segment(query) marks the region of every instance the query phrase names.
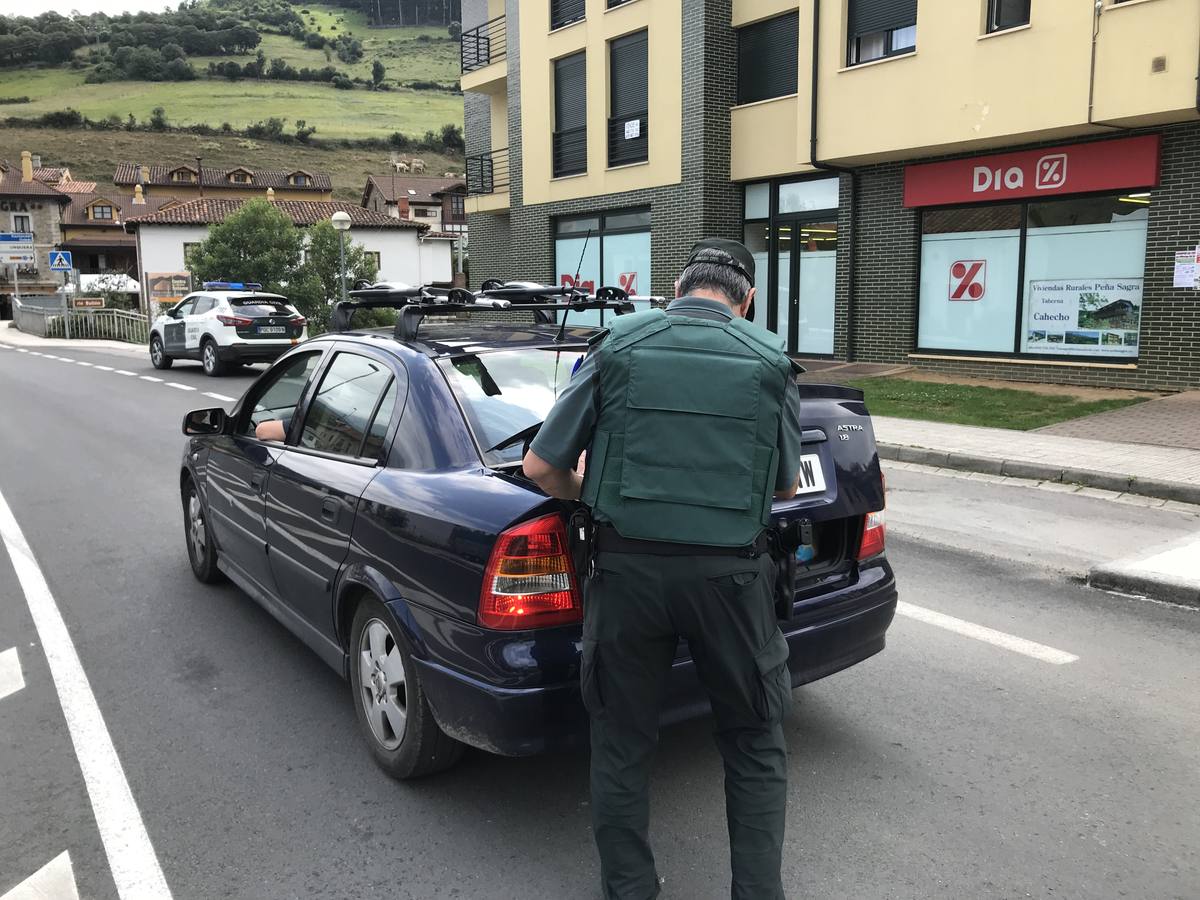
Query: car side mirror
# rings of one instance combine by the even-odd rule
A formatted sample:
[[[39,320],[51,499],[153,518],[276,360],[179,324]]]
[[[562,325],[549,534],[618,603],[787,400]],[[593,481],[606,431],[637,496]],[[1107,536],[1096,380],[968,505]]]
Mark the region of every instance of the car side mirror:
[[[224,409],[219,407],[204,409],[194,410],[186,414],[183,421],[183,434],[188,435],[210,435],[226,433],[230,420]]]
[[[177,309],[170,309],[167,314],[169,318],[174,319],[178,319],[182,317]]]

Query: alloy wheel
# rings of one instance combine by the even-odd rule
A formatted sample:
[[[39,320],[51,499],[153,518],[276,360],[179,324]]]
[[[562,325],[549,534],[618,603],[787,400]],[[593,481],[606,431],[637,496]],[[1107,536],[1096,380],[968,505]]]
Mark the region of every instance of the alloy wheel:
[[[163,352],[161,341],[156,338],[151,343],[150,353],[152,361],[155,366],[161,365]]]
[[[188,531],[190,547],[194,561],[199,565],[203,563],[207,546],[207,535],[202,506],[194,489],[190,494],[188,500]]]
[[[372,618],[362,631],[359,650],[360,701],[373,735],[384,749],[393,750],[401,745],[407,726],[407,696],[405,671],[400,649],[389,626],[378,618]]]
[[[214,346],[210,343],[206,343],[204,350],[204,369],[208,374],[215,370],[217,361]]]

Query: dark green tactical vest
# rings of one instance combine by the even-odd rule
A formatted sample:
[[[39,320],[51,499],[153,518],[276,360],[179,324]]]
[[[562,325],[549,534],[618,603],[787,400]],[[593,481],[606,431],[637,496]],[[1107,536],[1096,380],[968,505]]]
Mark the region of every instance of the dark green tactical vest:
[[[608,337],[591,351],[597,354],[599,416],[587,462],[582,498],[599,521],[611,523],[625,538],[730,547],[749,545],[769,522],[778,458],[777,446],[785,391],[792,374],[782,339],[737,317],[725,323],[653,310],[614,318]]]

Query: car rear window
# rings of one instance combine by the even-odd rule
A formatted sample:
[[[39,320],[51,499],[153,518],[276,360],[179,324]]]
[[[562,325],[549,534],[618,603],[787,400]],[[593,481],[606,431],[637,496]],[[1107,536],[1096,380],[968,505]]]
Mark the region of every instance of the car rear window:
[[[228,301],[241,314],[253,316],[257,315],[266,316],[288,314],[287,301],[283,299],[274,300],[267,298],[258,297],[254,298],[235,298]]]
[[[576,347],[500,351],[448,359],[442,364],[452,388],[461,402],[481,450],[486,451],[529,426],[543,421],[560,393],[569,382],[574,367],[585,349]],[[503,462],[519,461],[523,449],[522,442],[488,455]]]

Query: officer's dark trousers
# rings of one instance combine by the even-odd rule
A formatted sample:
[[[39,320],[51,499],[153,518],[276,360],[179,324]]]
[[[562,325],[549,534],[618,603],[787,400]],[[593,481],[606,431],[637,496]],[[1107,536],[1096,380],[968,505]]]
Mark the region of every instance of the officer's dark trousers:
[[[648,841],[649,812],[648,779],[658,735],[658,719],[679,637],[687,639],[699,678],[713,704],[716,742],[724,761],[726,806],[732,865],[732,897],[736,900],[780,900],[784,897],[780,873],[786,807],[787,765],[782,719],[791,697],[786,643],[777,626],[772,601],[773,565],[769,557],[665,556],[602,552],[586,585],[582,688],[591,721],[591,789],[594,833],[599,851],[605,900],[649,900],[659,893],[655,863]]]

